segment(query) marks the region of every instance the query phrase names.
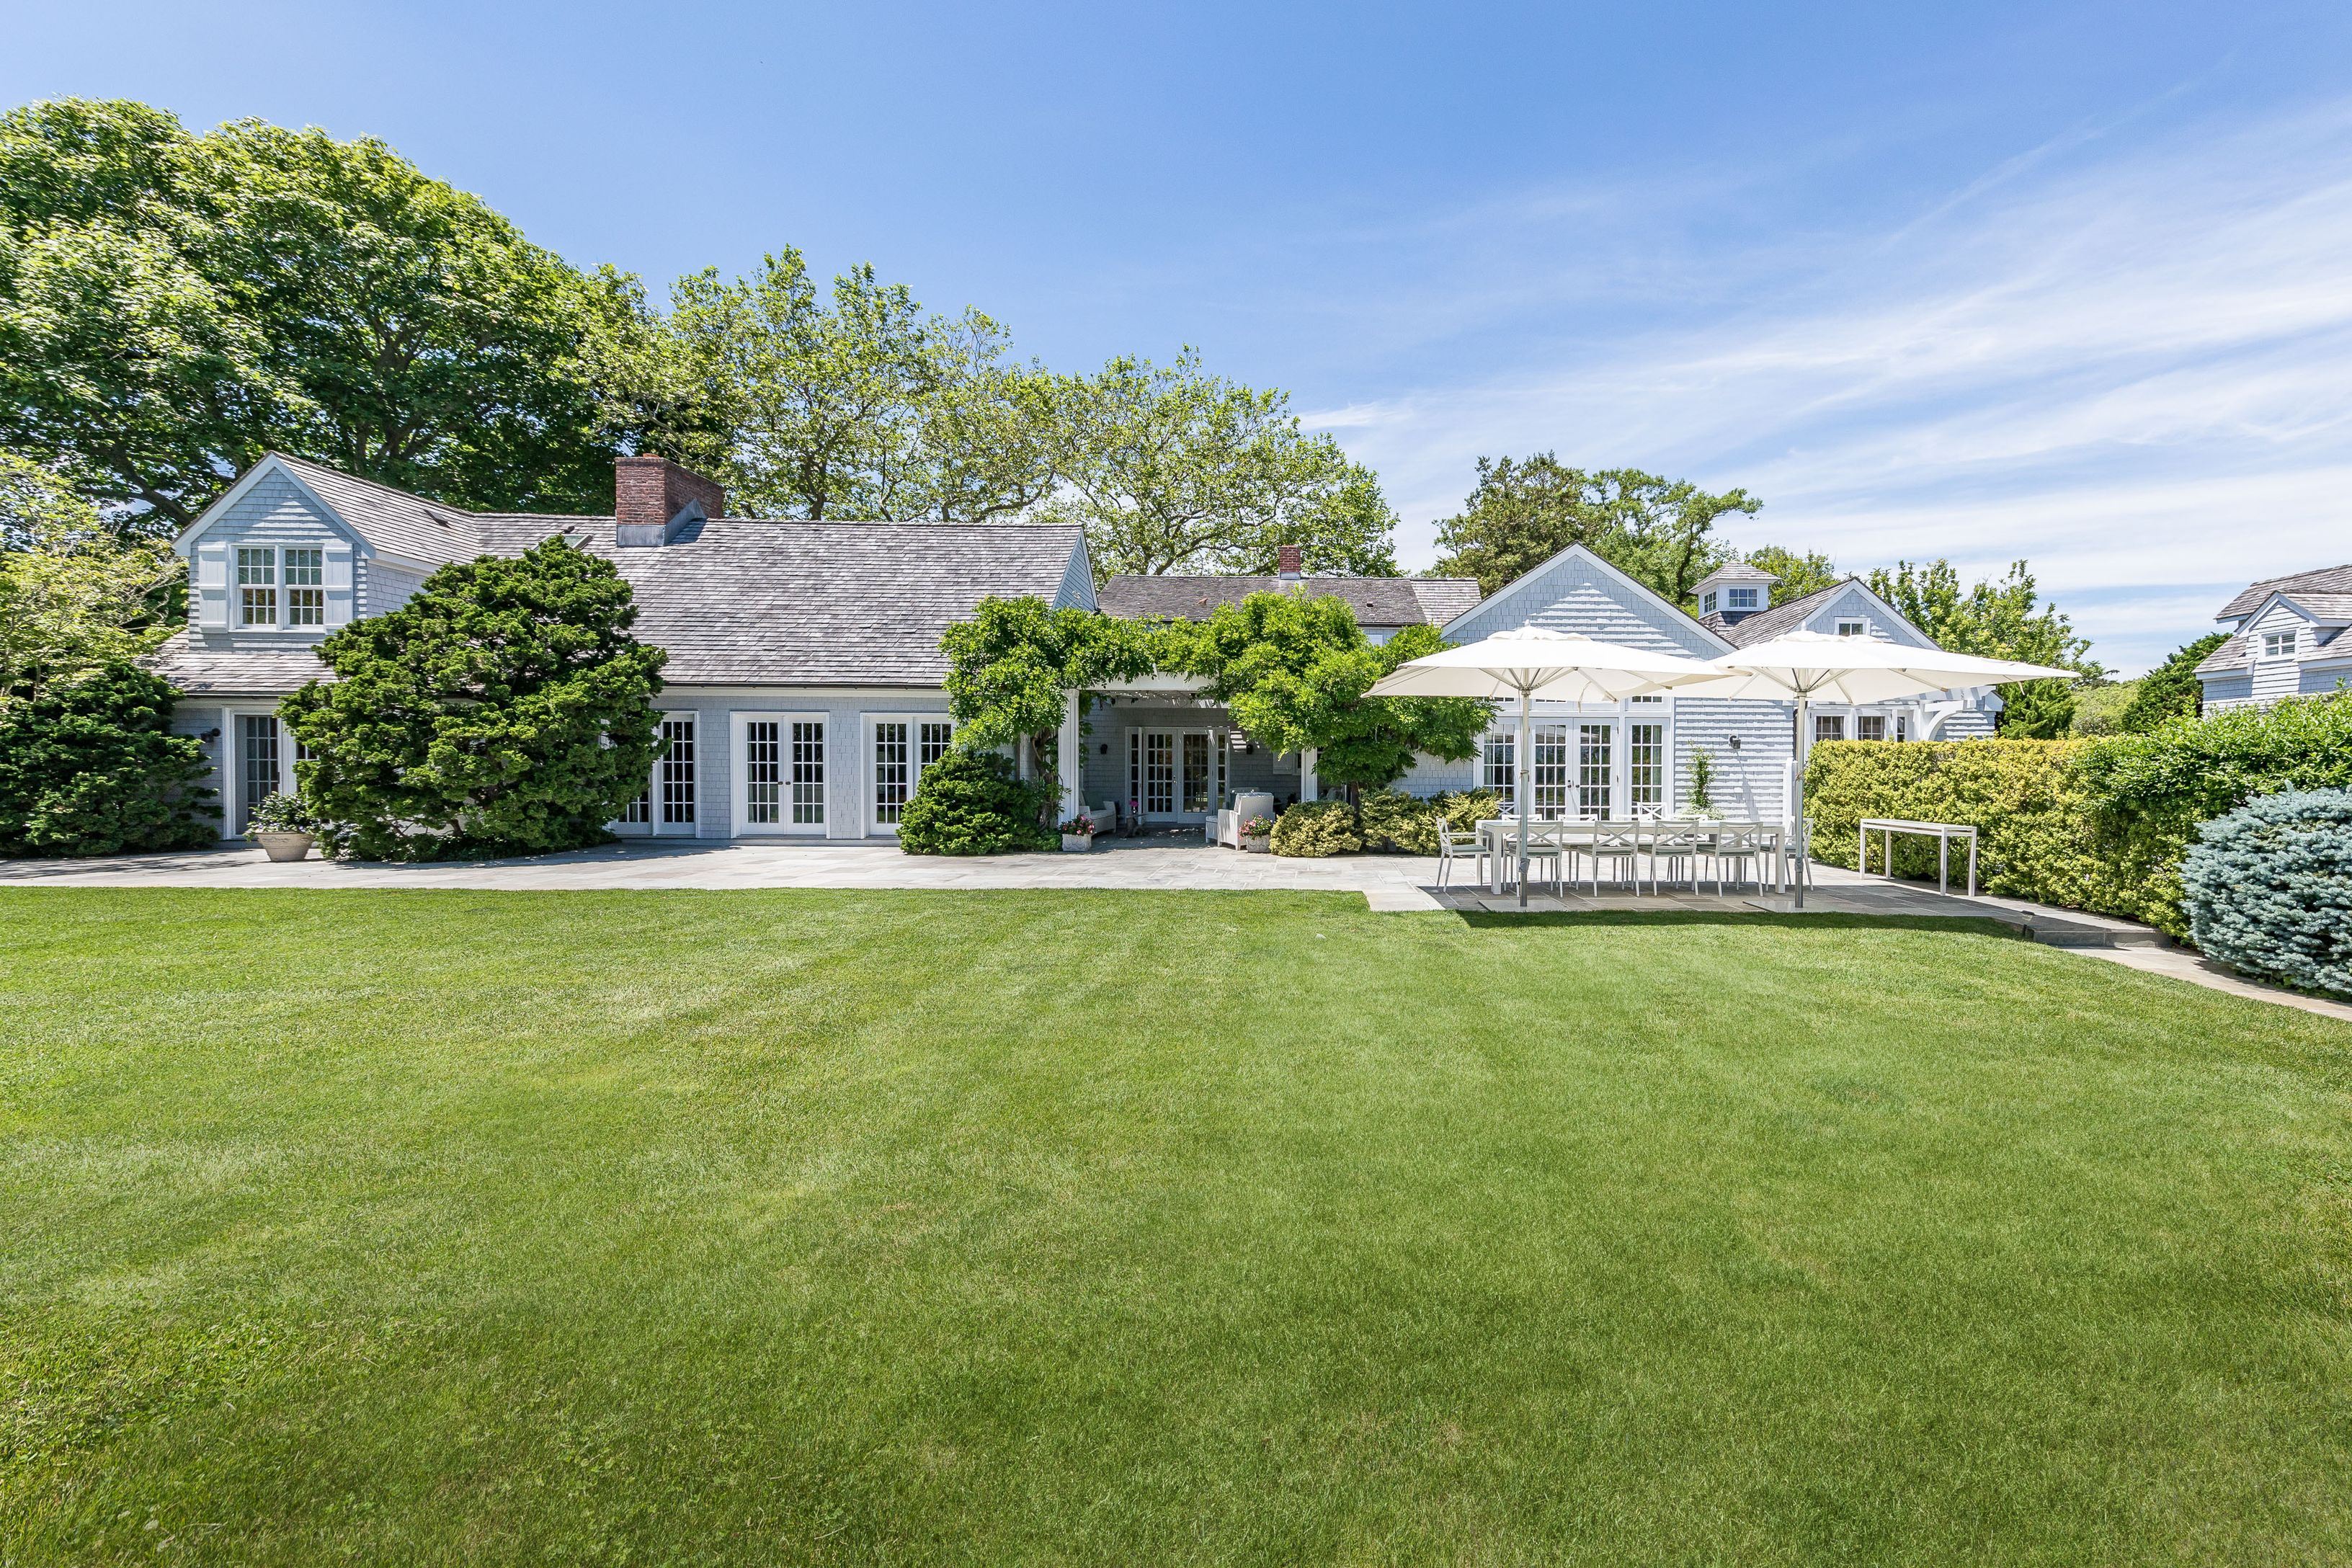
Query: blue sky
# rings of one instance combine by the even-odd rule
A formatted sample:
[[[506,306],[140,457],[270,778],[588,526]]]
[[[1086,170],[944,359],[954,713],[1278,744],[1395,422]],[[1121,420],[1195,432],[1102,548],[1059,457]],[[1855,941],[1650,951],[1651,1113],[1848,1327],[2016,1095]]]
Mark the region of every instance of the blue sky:
[[[1975,574],[2023,555],[2112,665],[2136,669],[2200,630],[2231,591],[2253,577],[2351,560],[2352,8],[2340,5],[1668,5],[1356,7],[352,5],[81,5],[20,13],[0,60],[0,99],[118,94],[165,104],[196,125],[245,115],[383,137],[580,264],[611,260],[655,282],[793,243],[826,271],[867,259],[937,309],[977,304],[1010,325],[1023,351],[1066,369],[1195,343],[1218,371],[1276,386],[1383,475],[1409,566],[1432,560],[1432,525],[1466,492],[1475,456],[1549,448],[1587,466],[1636,465],[1762,494],[1767,509],[1732,537],[1826,550],[1850,568],[1945,554]]]

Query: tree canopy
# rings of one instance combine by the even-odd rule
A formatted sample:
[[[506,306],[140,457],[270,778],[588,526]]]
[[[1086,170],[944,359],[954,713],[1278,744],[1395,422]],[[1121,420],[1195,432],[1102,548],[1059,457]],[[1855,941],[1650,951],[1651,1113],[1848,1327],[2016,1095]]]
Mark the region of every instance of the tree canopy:
[[[678,412],[660,389],[610,384],[654,369],[641,294],[619,273],[583,275],[534,245],[480,200],[425,175],[383,143],[243,121],[194,135],[167,112],[134,102],[59,100],[0,114],[0,443],[58,470],[101,504],[145,506],[175,527],[186,524],[231,472],[276,447],[458,505],[499,509],[602,510],[614,452],[672,432],[648,411]]]
[[[318,655],[338,679],[307,685],[280,706],[290,732],[312,755],[296,767],[302,795],[317,813],[347,832],[350,848],[365,858],[402,858],[547,852],[597,843],[646,784],[658,746],[653,698],[667,655],[629,635],[636,615],[630,588],[612,564],[556,537],[515,558],[483,557],[442,567],[399,609],[352,622],[320,643]]]
[[[1093,376],[1066,379],[1057,386],[1065,431],[1059,485],[1047,512],[1085,525],[1097,574],[1202,572],[1271,574],[1282,544],[1299,545],[1307,571],[1395,576],[1391,535],[1396,520],[1370,470],[1349,459],[1328,435],[1307,435],[1283,392],[1253,389],[1207,373],[1189,346],[1165,367],[1137,358],[1116,358]]]
[[[1203,696],[1229,706],[1237,725],[1277,752],[1317,748],[1318,776],[1358,789],[1381,789],[1405,773],[1419,752],[1457,762],[1474,756],[1492,710],[1486,702],[1459,699],[1387,699],[1368,697],[1369,688],[1401,664],[1446,647],[1434,626],[1407,626],[1381,645],[1368,641],[1346,602],[1333,595],[1258,594],[1219,606],[1206,622],[1171,627],[1171,656],[1186,672],[1209,679]]]
[[[37,696],[49,682],[133,658],[169,637],[184,575],[184,565],[164,542],[110,528],[92,505],[47,471],[0,451],[0,704]]]
[[[1829,556],[1817,552],[1800,553],[1779,545],[1766,545],[1741,552],[1740,558],[1748,564],[1775,574],[1779,579],[1770,589],[1769,603],[1775,606],[1800,599],[1841,583],[1845,579]]]
[[[1754,514],[1763,503],[1741,489],[1710,494],[1688,480],[1670,480],[1632,468],[1591,471],[1564,465],[1549,451],[1524,458],[1477,459],[1477,480],[1460,512],[1438,523],[1439,574],[1475,577],[1487,595],[1569,546],[1580,543],[1677,606],[1686,604],[1696,583],[1731,556],[1730,547],[1712,533],[1716,521],[1726,513]]]
[[[1866,579],[1870,587],[1940,647],[1955,652],[2065,668],[2094,680],[2105,673],[2101,666],[2088,658],[2089,642],[2074,632],[2069,616],[2039,600],[2035,581],[2023,561],[2013,563],[2005,577],[1979,582],[1964,592],[1950,562],[1941,559],[1921,565],[1901,561],[1895,569],[1874,569]],[[2051,680],[2016,683],[2002,689],[2005,708],[2000,719],[2000,733],[2012,738],[2056,739],[2069,732],[2074,711],[2073,681]]]
[[[1008,599],[984,597],[972,618],[950,625],[940,643],[950,663],[946,687],[959,745],[982,748],[1010,747],[1024,737],[1049,742],[1062,723],[1064,692],[1139,677],[1155,668],[1155,633],[1148,626],[1073,607],[1054,610],[1034,595]]]
[[[2194,670],[2227,640],[2227,634],[2217,632],[2195,639],[2174,652],[2137,683],[2131,700],[2116,721],[2116,728],[2128,732],[2149,732],[2176,717],[2195,717],[2201,710],[2202,686]]]

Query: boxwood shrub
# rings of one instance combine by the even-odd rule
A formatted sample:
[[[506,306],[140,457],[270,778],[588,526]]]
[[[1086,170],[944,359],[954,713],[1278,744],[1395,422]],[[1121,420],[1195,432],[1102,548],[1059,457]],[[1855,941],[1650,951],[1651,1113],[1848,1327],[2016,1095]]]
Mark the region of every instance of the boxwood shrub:
[[[2352,997],[2352,790],[2287,791],[2256,799],[2203,825],[2183,859],[2181,877],[2191,932],[2200,950],[2241,972],[2311,990]]]
[[[982,855],[1057,848],[1059,837],[1045,824],[1053,793],[1045,784],[1021,782],[1013,763],[997,752],[956,748],[923,771],[914,793],[902,808],[899,839],[904,853],[955,856]]]
[[[1438,851],[1435,828],[1440,816],[1456,832],[1469,832],[1477,821],[1500,815],[1500,797],[1493,791],[1482,789],[1464,792],[1446,792],[1427,799],[1389,790],[1365,793],[1360,800],[1363,847],[1371,850],[1433,857]]]

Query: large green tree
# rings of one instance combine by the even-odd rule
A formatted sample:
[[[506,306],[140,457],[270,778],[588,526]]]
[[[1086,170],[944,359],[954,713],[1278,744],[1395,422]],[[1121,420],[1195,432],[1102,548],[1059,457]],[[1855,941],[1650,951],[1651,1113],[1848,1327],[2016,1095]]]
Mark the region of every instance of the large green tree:
[[[1769,597],[1772,605],[1786,604],[1838,584],[1845,579],[1829,556],[1817,552],[1800,553],[1781,546],[1767,545],[1741,552],[1741,558],[1748,564],[1774,574],[1779,580],[1772,586]]]
[[[1333,595],[1253,594],[1236,604],[1222,605],[1206,622],[1171,626],[1166,657],[1191,674],[1207,678],[1206,698],[1228,705],[1237,724],[1276,752],[1317,748],[1318,777],[1360,790],[1382,788],[1406,773],[1418,752],[1459,762],[1474,755],[1492,712],[1488,703],[1462,699],[1388,699],[1367,696],[1371,686],[1401,664],[1446,647],[1433,626],[1404,627],[1384,644],[1372,644],[1364,636],[1347,603]]]
[[[657,748],[654,697],[667,654],[633,637],[633,593],[610,563],[554,537],[515,558],[485,557],[440,568],[398,609],[354,622],[325,638],[318,652],[337,679],[310,683],[280,705],[289,731],[311,754],[297,769],[302,794],[314,811],[346,831],[352,849],[366,858],[400,858],[547,852],[598,843],[644,786]]]
[[[950,625],[940,642],[950,661],[946,688],[959,746],[975,749],[1010,748],[1027,737],[1041,758],[1052,754],[1063,716],[1064,693],[1149,674],[1154,668],[1160,634],[1150,626],[1076,608],[1053,609],[1035,595],[1006,599],[982,598],[972,617]],[[1054,758],[1057,770],[1073,760]]]
[[[273,446],[464,506],[602,510],[615,451],[675,437],[678,398],[609,382],[648,369],[648,355],[628,350],[649,328],[642,300],[620,274],[583,275],[525,238],[479,199],[425,175],[383,143],[243,121],[194,135],[165,112],[135,103],[61,100],[0,114],[0,443],[59,470],[100,502],[142,505],[174,527],[186,523],[233,471]]]
[[[905,285],[881,283],[872,266],[859,266],[821,289],[799,251],[791,248],[768,256],[753,274],[729,281],[710,268],[678,282],[670,322],[727,441],[724,472],[743,510],[782,517],[986,521],[1009,517],[1042,501],[1054,485],[1062,422],[1055,379],[1014,362],[1004,329],[976,310],[950,319],[927,312]]]
[[[1097,574],[1273,573],[1282,545],[1299,545],[1307,570],[1365,575],[1396,575],[1391,536],[1396,520],[1370,470],[1349,458],[1329,436],[1307,433],[1282,392],[1253,389],[1205,372],[1196,350],[1187,347],[1167,366],[1135,358],[1117,358],[1094,375],[1066,379],[1057,387],[1063,446],[1051,514],[1084,523]]]
[[[37,696],[51,682],[132,658],[169,636],[185,566],[164,542],[110,527],[95,508],[51,472],[0,451],[0,704]]]
[[[2103,667],[2088,657],[2090,643],[2074,631],[2068,616],[2040,601],[2035,581],[2023,561],[2013,563],[2005,577],[1980,581],[1963,591],[1951,563],[1941,559],[1920,565],[1900,561],[1895,568],[1873,570],[1867,584],[1940,647],[1952,651],[2074,669],[2093,681],[2104,675]],[[2011,738],[2057,738],[2070,732],[2074,704],[2073,681],[2053,679],[2012,684],[2002,689],[2005,708],[1999,721],[2000,733]]]
[[[1487,595],[1570,545],[1582,544],[1677,606],[1687,602],[1693,585],[1733,553],[1712,531],[1717,520],[1727,513],[1754,514],[1763,503],[1741,489],[1711,494],[1693,484],[1629,468],[1590,471],[1564,465],[1549,451],[1523,458],[1477,459],[1475,483],[1461,511],[1438,524],[1439,574],[1475,577]]]
[[[2227,640],[2227,634],[2217,632],[2200,637],[2179,648],[2137,683],[2130,700],[2116,721],[2116,728],[2128,732],[2148,732],[2177,717],[2195,717],[2201,710],[2202,687],[2195,668]]]

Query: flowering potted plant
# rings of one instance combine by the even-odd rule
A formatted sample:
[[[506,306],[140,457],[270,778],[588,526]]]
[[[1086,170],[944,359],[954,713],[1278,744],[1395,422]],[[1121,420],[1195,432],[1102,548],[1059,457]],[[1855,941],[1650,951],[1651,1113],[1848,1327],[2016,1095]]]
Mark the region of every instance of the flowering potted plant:
[[[1238,833],[1241,849],[1250,853],[1267,853],[1270,847],[1270,837],[1274,825],[1271,819],[1259,816],[1251,817],[1239,825]]]
[[[1090,849],[1096,829],[1093,820],[1090,816],[1081,814],[1061,823],[1059,826],[1063,849],[1067,852],[1084,852]]]
[[[318,824],[296,795],[274,793],[265,797],[252,812],[247,826],[247,836],[259,845],[272,862],[299,861],[307,858],[316,839]]]

